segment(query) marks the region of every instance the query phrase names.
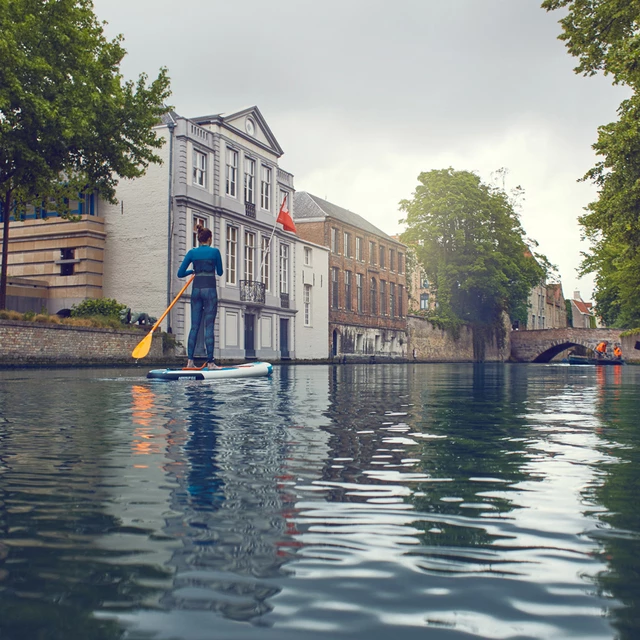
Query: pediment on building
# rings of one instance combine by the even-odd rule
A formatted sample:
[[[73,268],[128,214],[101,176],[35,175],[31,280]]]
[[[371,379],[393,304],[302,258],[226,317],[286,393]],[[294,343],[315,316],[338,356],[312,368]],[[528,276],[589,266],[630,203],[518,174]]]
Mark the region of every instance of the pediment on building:
[[[283,155],[283,151],[257,106],[253,106],[232,114],[226,115],[222,115],[221,119],[224,125],[236,130],[244,137],[261,145],[268,148],[274,154],[279,157]]]

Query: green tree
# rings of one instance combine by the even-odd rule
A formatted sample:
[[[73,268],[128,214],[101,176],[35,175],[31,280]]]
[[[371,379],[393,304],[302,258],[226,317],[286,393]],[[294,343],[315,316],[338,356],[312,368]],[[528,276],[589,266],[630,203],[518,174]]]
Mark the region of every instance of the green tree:
[[[512,320],[526,321],[528,296],[532,288],[544,280],[547,261],[543,256],[533,257],[524,238],[524,231],[508,194],[502,188],[484,184],[475,173],[450,168],[421,173],[418,178],[419,182],[412,199],[401,201],[400,208],[407,216],[400,222],[408,224],[402,240],[416,247],[418,258],[437,292],[438,316],[444,323],[454,327],[462,322],[501,331],[503,313],[507,313]]]
[[[559,38],[564,40],[570,53],[580,61],[574,71],[590,76],[601,72],[612,77],[614,83],[629,87],[631,94],[618,108],[619,120],[598,128],[598,138],[593,148],[601,159],[582,179],[592,181],[598,187],[598,198],[588,206],[579,220],[591,245],[583,257],[581,272],[595,274],[595,299],[598,312],[608,325],[629,328],[640,325],[640,219],[640,44],[637,35],[640,12],[638,3],[625,0],[545,0],[541,6],[547,10],[566,9],[567,13],[560,21],[563,31]]]
[[[0,0],[0,199],[3,215],[2,273],[0,283],[0,308],[5,308],[9,227],[9,215],[29,203],[38,204],[42,202],[64,213],[68,200],[76,198],[79,192],[91,189],[110,202],[115,202],[115,189],[120,177],[134,178],[143,174],[150,163],[161,162],[155,151],[163,142],[153,129],[167,108],[165,102],[170,94],[168,72],[163,68],[151,83],[144,73],[135,81],[124,81],[119,68],[125,54],[121,35],[110,41],[103,35],[103,24],[96,19],[91,0]]]

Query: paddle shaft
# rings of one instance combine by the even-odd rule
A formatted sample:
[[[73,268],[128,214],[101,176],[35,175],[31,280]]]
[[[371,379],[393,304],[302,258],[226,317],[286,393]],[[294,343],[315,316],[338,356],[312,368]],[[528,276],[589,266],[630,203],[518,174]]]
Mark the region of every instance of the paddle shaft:
[[[155,323],[150,331],[151,334],[157,329],[163,320],[169,312],[186,290],[191,283],[195,277],[194,273],[185,284],[174,299],[169,306]]]
[[[151,329],[133,350],[132,357],[137,359],[145,357],[149,352],[154,331],[158,328],[162,321],[179,299],[191,283],[195,277],[194,273],[185,284],[166,310],[156,322]]]

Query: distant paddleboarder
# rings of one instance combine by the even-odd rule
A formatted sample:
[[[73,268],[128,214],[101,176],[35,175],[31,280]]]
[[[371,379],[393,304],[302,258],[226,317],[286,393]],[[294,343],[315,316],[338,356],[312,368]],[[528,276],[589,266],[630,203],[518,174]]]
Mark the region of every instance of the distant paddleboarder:
[[[214,328],[218,302],[216,283],[216,275],[223,276],[223,269],[220,251],[216,247],[211,247],[212,237],[211,230],[198,225],[197,232],[199,246],[189,251],[186,255],[178,271],[177,276],[182,278],[195,273],[191,294],[191,327],[188,339],[188,360],[186,368],[195,368],[194,355],[199,328],[204,316],[204,335],[207,354],[207,369],[219,369],[214,360]],[[193,263],[193,269],[188,268]]]

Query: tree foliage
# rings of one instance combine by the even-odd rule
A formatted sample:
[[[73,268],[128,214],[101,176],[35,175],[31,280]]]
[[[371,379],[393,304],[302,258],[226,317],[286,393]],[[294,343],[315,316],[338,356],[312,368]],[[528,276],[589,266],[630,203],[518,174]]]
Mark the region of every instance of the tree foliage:
[[[560,21],[563,31],[559,38],[564,40],[570,53],[579,60],[575,72],[590,76],[600,72],[612,77],[614,83],[629,87],[632,95],[623,101],[618,110],[619,120],[598,128],[598,138],[593,148],[601,159],[582,179],[592,181],[598,188],[598,199],[589,204],[580,222],[591,245],[582,262],[581,273],[595,273],[595,299],[598,312],[609,326],[630,327],[640,325],[640,175],[640,40],[637,34],[640,21],[640,4],[626,0],[547,0],[541,5],[548,10],[567,9],[567,14]]]
[[[407,231],[402,235],[403,241],[416,247],[417,255],[436,291],[438,319],[454,325],[464,322],[479,326],[498,328],[502,326],[502,314],[507,313],[512,320],[526,321],[528,296],[532,288],[544,280],[546,260],[542,255],[535,259],[525,242],[524,231],[508,194],[502,188],[484,184],[476,174],[451,168],[420,173],[419,182],[411,200],[401,200],[400,209],[406,213]]]
[[[143,174],[150,163],[161,162],[156,151],[163,143],[153,128],[167,109],[165,102],[169,95],[169,80],[165,69],[150,83],[144,73],[135,81],[124,81],[119,68],[125,53],[120,36],[110,41],[103,35],[103,27],[94,14],[91,0],[0,0],[0,197],[5,213],[25,204],[45,202],[63,212],[68,201],[88,189],[113,202],[118,181],[121,177],[134,178]],[[4,214],[3,264],[0,308],[5,306],[9,216]]]

